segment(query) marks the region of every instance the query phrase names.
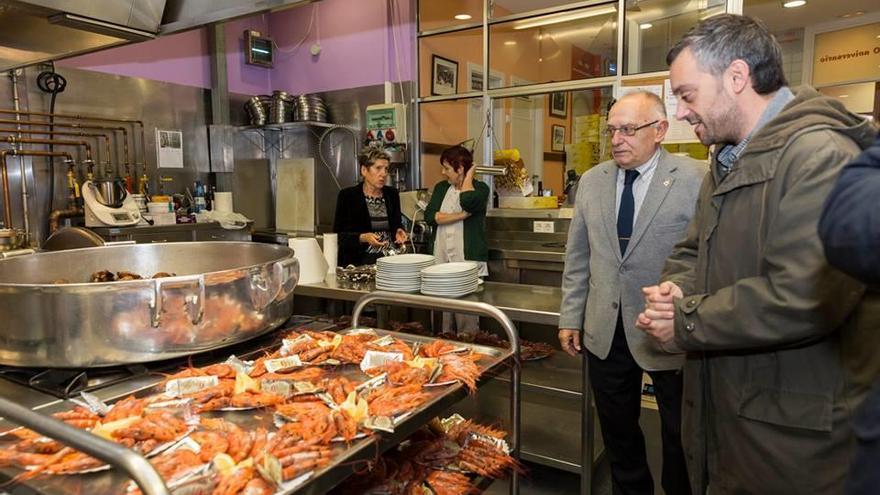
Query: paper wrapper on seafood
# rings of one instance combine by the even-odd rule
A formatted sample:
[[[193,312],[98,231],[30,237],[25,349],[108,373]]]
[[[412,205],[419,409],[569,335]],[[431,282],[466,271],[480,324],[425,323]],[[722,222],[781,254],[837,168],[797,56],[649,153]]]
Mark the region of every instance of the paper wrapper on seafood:
[[[403,361],[404,357],[402,353],[396,352],[387,352],[368,350],[365,354],[363,359],[360,364],[360,369],[365,372],[369,369],[380,366],[390,362]]]

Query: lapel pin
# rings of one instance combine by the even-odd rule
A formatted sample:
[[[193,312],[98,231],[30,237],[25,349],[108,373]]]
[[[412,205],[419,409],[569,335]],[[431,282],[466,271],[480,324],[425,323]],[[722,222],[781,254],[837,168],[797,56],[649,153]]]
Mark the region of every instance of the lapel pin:
[[[663,184],[665,187],[669,187],[671,183],[671,181],[670,179],[666,179],[663,183]]]

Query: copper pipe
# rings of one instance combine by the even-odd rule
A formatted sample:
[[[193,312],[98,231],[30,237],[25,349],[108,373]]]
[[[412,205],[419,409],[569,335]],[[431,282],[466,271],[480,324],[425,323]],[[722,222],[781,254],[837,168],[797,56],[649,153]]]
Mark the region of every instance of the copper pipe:
[[[4,218],[4,225],[6,229],[13,229],[12,220],[12,214],[9,183],[6,160],[6,156],[9,151],[15,151],[13,150],[4,150],[0,152],[0,175],[2,175],[2,188],[3,196]]]
[[[69,160],[67,174],[66,172],[68,187],[68,201],[67,208],[58,210],[53,210],[49,216],[49,233],[50,235],[58,229],[61,219],[75,217],[84,214],[84,208],[77,206],[76,180],[74,166],[73,162]]]
[[[55,145],[60,146],[80,146],[84,148],[87,162],[92,162],[92,153],[91,146],[88,142],[84,141],[63,140],[49,139],[25,138],[20,138],[13,136],[8,136],[6,137],[0,137],[0,141],[4,141],[13,144],[17,142],[21,143],[30,144]]]
[[[145,127],[143,121],[132,119],[126,119],[110,118],[94,115],[54,113],[31,111],[26,111],[0,108],[0,114],[8,114],[31,115],[89,121],[118,122],[132,125],[132,131],[134,134],[134,125],[140,126],[141,144],[141,164],[146,171]],[[131,162],[126,161],[127,172],[131,173],[130,166]],[[135,164],[134,176],[137,176],[136,162]],[[127,132],[122,132],[125,136],[127,141]],[[134,145],[134,136],[131,137]],[[125,148],[128,146],[126,141]]]
[[[33,150],[23,150],[7,149],[5,150],[0,150],[0,177],[2,177],[2,190],[4,198],[4,217],[6,228],[12,228],[12,214],[7,167],[7,159],[8,155],[34,156],[49,157],[64,157],[71,162],[73,162],[72,155],[66,152],[53,152]]]
[[[115,127],[111,126],[88,125],[55,123],[54,127],[70,128],[77,129],[95,129],[103,131],[120,131],[123,135],[123,150],[124,160],[126,164],[130,165],[129,151],[127,137],[128,129],[122,126]],[[50,127],[50,123],[27,120],[0,119],[0,124],[18,124],[30,127],[34,126],[45,127]]]
[[[9,134],[47,135],[49,136],[56,135],[62,136],[85,137],[95,139],[97,161],[100,162],[100,138],[104,139],[105,164],[109,164],[112,158],[112,154],[110,146],[110,135],[103,133],[90,133],[78,132],[56,131],[30,130],[24,130],[0,128],[0,133]]]

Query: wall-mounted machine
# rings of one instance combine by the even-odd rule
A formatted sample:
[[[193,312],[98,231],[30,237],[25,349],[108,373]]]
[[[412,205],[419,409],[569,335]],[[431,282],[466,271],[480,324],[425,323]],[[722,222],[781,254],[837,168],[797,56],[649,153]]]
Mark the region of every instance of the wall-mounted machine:
[[[382,148],[390,154],[392,167],[389,177],[394,183],[390,184],[401,190],[406,190],[407,179],[405,165],[409,162],[407,153],[408,141],[406,115],[406,105],[399,103],[369,105],[366,109],[366,145]]]
[[[87,227],[114,226],[129,226],[138,224],[141,219],[140,211],[132,196],[127,193],[121,180],[106,180],[104,181],[87,181],[83,184],[82,191],[85,213],[85,223]]]
[[[400,151],[405,150],[407,143],[406,105],[400,103],[369,105],[366,109],[366,127],[367,133],[366,137],[368,144],[381,146],[390,151]]]
[[[272,38],[264,36],[258,31],[250,30],[244,30],[244,36],[246,51],[246,64],[255,65],[269,68],[273,68],[273,42]]]

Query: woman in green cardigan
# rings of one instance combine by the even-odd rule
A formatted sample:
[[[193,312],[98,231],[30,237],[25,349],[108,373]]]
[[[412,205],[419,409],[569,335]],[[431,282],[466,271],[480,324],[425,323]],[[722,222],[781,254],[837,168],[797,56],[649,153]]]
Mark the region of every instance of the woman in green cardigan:
[[[438,262],[474,261],[480,265],[480,277],[487,276],[488,249],[485,228],[485,219],[490,188],[484,183],[475,179],[472,153],[462,146],[454,146],[443,151],[440,158],[442,173],[447,180],[439,183],[435,187],[425,213],[426,222],[435,227],[434,244],[434,254]],[[479,320],[477,316],[456,314],[454,320],[459,333],[475,333],[479,328]],[[443,313],[443,331],[453,331],[453,319],[451,314]]]

